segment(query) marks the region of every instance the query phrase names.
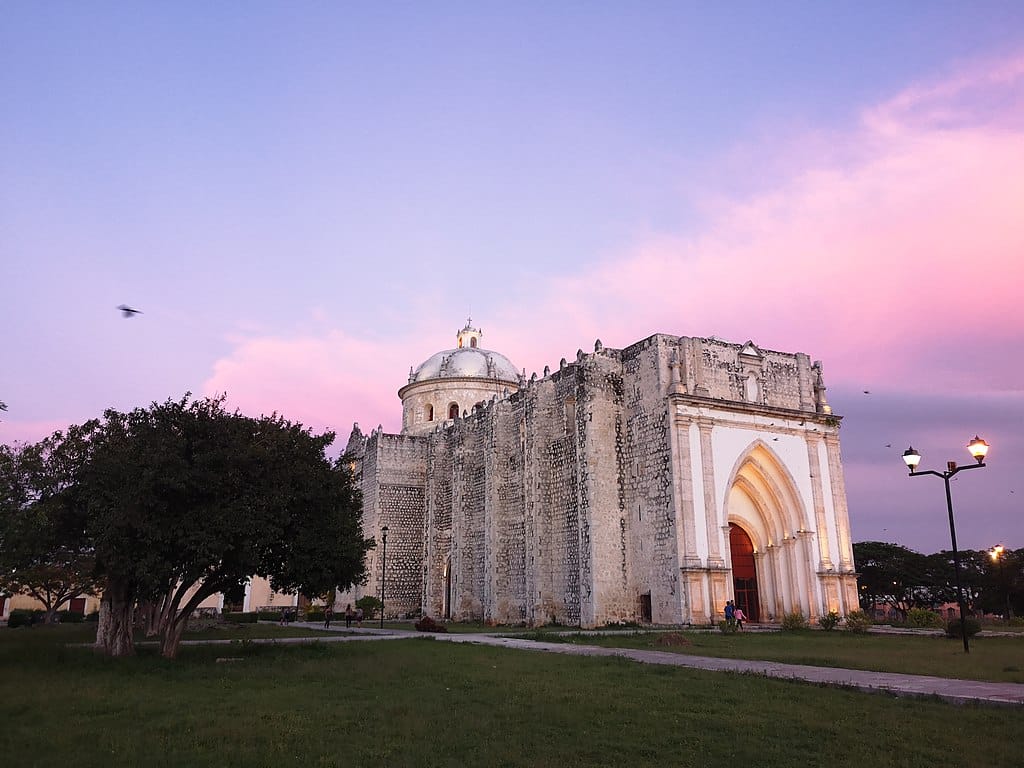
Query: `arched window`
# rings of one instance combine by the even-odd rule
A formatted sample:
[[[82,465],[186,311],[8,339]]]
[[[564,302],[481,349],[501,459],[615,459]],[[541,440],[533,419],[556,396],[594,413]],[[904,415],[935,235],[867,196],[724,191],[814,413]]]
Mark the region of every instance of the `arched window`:
[[[448,412],[448,419],[457,419],[459,416],[459,408],[458,404],[453,402],[449,405]]]
[[[429,422],[434,420],[434,408],[432,404],[427,404],[425,407],[426,420]]]
[[[477,346],[477,341],[476,337],[471,337],[470,342],[470,347],[472,348],[476,348]]]

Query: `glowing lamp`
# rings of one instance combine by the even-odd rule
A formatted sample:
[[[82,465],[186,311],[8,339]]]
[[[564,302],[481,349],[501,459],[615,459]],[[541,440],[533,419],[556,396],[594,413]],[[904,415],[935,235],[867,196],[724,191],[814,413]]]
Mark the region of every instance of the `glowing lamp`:
[[[915,471],[921,460],[921,456],[911,445],[903,454],[903,459],[912,474]]]
[[[980,464],[984,461],[990,445],[984,440],[977,436],[969,443],[967,447],[973,458]]]

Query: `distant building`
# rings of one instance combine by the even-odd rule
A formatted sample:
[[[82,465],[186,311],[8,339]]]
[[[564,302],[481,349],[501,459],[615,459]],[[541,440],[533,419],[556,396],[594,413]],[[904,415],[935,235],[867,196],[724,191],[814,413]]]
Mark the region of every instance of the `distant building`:
[[[820,366],[805,355],[766,351],[752,344],[657,334],[618,351],[601,345],[529,380],[504,355],[482,348],[482,332],[468,324],[457,333],[457,346],[433,355],[411,372],[399,393],[403,408],[402,434],[362,433],[356,424],[347,445],[363,489],[363,531],[379,543],[368,555],[369,583],[348,597],[380,594],[382,527],[388,527],[385,594],[387,616],[418,615],[498,623],[561,624],[588,627],[623,621],[702,625],[720,619],[726,600],[734,599],[753,620],[772,620],[794,610],[812,618],[834,609],[842,615],[859,607],[839,443],[839,421],[827,404]]]

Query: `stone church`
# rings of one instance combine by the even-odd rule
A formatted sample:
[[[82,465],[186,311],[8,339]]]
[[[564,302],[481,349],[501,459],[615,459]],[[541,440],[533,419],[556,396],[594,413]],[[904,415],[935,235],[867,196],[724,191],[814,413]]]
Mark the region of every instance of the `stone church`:
[[[468,324],[457,333],[456,347],[436,353],[414,369],[398,392],[403,408],[402,434],[353,430],[347,448],[363,492],[365,534],[379,543],[368,555],[369,582],[355,593],[380,596],[383,574],[385,615],[536,625],[551,623],[587,627],[626,621],[673,625],[706,624],[720,619],[727,600],[734,599],[754,621],[773,621],[794,610],[812,619],[832,610],[844,615],[858,606],[839,440],[840,421],[827,404],[820,364],[801,353],[783,353],[719,340],[656,334],[622,349],[595,347],[527,379],[506,356],[482,347],[482,332]]]

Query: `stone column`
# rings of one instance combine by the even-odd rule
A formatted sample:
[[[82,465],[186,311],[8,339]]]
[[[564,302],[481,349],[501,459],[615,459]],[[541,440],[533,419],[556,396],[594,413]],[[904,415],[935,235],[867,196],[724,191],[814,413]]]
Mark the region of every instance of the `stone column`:
[[[675,503],[675,514],[677,525],[677,546],[681,567],[701,567],[702,563],[695,549],[696,530],[695,525],[694,492],[694,483],[690,445],[690,426],[692,422],[689,418],[674,415],[671,433],[671,444],[674,472],[673,492]]]
[[[811,476],[812,495],[816,529],[818,540],[818,570],[823,571],[832,569],[829,547],[828,532],[824,501],[824,492],[821,474],[821,466],[823,442],[817,437],[807,437],[806,442],[808,459]]]
[[[702,472],[702,485],[709,553],[708,562],[709,567],[724,567],[725,563],[722,555],[721,530],[723,522],[716,502],[714,466],[712,439],[712,420],[705,418],[698,418],[697,422],[699,430]]]
[[[840,569],[844,571],[854,571],[852,547],[850,539],[850,528],[838,437],[837,433],[824,436],[827,453],[832,497],[835,514],[840,557]]]

